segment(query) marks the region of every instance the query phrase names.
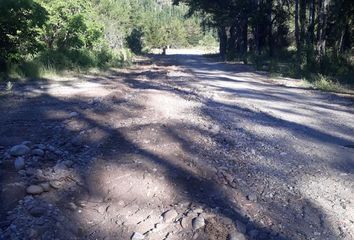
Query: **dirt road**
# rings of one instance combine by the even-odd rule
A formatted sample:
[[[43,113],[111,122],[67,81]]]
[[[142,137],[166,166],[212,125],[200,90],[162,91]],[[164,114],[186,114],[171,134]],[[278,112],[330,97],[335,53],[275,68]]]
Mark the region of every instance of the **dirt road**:
[[[65,79],[39,81],[23,84],[15,84],[13,91],[1,97],[0,138],[1,151],[4,157],[1,161],[0,238],[11,239],[227,239],[354,239],[354,107],[352,98],[299,88],[292,80],[273,80],[245,65],[219,63],[215,60],[196,55],[180,55],[153,56],[128,69],[110,71],[103,74],[87,74]],[[12,147],[21,143],[25,153],[16,153]]]

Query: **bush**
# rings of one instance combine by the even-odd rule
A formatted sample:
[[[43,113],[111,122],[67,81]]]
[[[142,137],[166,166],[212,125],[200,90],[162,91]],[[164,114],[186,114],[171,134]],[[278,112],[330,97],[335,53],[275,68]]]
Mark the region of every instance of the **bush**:
[[[321,74],[319,74],[309,79],[309,80],[312,86],[316,89],[317,89],[324,91],[335,92],[341,92],[342,90],[342,86],[338,83],[340,82],[335,81],[332,79],[328,77]]]
[[[133,53],[138,54],[139,54],[142,52],[143,46],[143,40],[142,42],[143,33],[141,30],[137,29],[133,29],[129,36],[126,39],[127,44],[130,49],[131,49]]]

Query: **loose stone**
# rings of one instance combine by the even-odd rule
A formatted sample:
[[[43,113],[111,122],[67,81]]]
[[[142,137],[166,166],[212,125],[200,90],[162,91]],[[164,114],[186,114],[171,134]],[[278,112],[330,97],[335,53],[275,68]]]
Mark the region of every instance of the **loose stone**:
[[[41,194],[44,190],[41,186],[37,185],[32,185],[30,186],[26,189],[26,192],[29,194],[35,195],[38,194]]]
[[[169,210],[162,214],[162,215],[164,222],[170,222],[174,220],[178,215],[179,214],[175,211],[177,210],[172,209],[170,210]]]
[[[205,222],[204,218],[199,216],[199,217],[194,218],[192,222],[193,229],[196,230],[205,226]]]
[[[36,156],[44,156],[44,151],[41,149],[34,149],[33,151],[32,149],[32,154]]]
[[[46,183],[41,183],[40,185],[43,189],[45,192],[51,191],[50,190],[50,185],[47,181]]]
[[[10,150],[10,155],[15,156],[21,156],[26,154],[30,152],[30,148],[25,145],[21,144],[19,145],[13,146]]]
[[[131,238],[131,240],[142,240],[146,237],[144,235],[138,232],[134,232],[134,233]]]
[[[25,165],[25,161],[24,158],[20,157],[16,158],[16,159],[14,163],[15,167],[15,169],[19,171],[20,170],[24,169]]]

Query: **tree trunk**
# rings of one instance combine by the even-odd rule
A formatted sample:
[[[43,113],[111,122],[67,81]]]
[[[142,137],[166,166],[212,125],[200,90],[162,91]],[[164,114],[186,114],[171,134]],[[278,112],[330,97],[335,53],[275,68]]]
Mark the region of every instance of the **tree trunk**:
[[[220,56],[223,61],[226,59],[227,45],[227,37],[226,28],[224,27],[220,27],[218,28],[219,44],[219,52]]]
[[[329,0],[319,0],[319,20],[317,38],[318,36],[317,50],[318,56],[318,60],[321,61],[326,52],[326,36],[327,16],[327,9],[329,2]]]
[[[300,39],[299,22],[299,0],[295,0],[295,36],[297,52],[299,53],[299,52],[301,48],[300,43]]]
[[[313,56],[313,52],[314,34],[315,14],[315,0],[310,0],[309,19],[309,23],[307,35],[307,44],[306,50],[307,63],[312,62]]]
[[[269,55],[271,57],[273,57],[274,53],[273,40],[273,25],[272,16],[273,0],[268,0],[268,23],[269,27],[268,32],[268,37]]]
[[[236,30],[237,32],[236,28],[237,24],[235,24],[231,26],[229,30],[229,36],[227,42],[227,58],[230,60],[236,59],[235,58],[237,54],[236,53],[237,49],[236,42],[237,35]]]

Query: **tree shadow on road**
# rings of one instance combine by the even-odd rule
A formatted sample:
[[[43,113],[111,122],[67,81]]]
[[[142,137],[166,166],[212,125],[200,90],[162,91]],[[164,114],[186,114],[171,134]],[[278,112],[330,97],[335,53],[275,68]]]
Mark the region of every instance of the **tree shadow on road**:
[[[52,203],[62,207],[70,201],[84,201],[93,196],[103,203],[118,204],[120,199],[113,196],[107,199],[107,188],[101,185],[99,175],[91,175],[95,170],[97,161],[103,165],[119,167],[126,164],[131,164],[132,170],[143,176],[146,172],[154,174],[153,168],[157,168],[171,186],[172,190],[176,196],[174,201],[187,201],[213,211],[217,217],[230,219],[237,227],[246,226],[246,236],[255,239],[302,239],[312,237],[320,239],[337,236],[336,226],[327,221],[326,213],[313,201],[302,197],[298,192],[286,189],[302,176],[293,176],[271,165],[263,165],[261,161],[249,161],[237,153],[242,153],[241,139],[230,139],[229,131],[238,131],[240,137],[249,139],[244,144],[250,144],[254,141],[263,141],[235,124],[235,119],[262,120],[262,125],[275,124],[290,133],[299,128],[305,129],[308,137],[331,143],[342,140],[310,128],[275,118],[266,114],[223,104],[215,101],[205,100],[202,96],[198,99],[203,101],[199,111],[209,120],[211,125],[218,125],[222,130],[215,132],[198,125],[173,120],[166,123],[150,123],[140,119],[142,113],[146,108],[129,99],[117,95],[114,100],[102,98],[101,104],[92,104],[89,99],[83,99],[79,97],[60,98],[47,94],[39,94],[35,96],[23,96],[21,92],[16,90],[14,96],[3,99],[0,109],[4,114],[0,119],[1,135],[11,140],[2,139],[1,143],[5,148],[2,153],[11,146],[25,140],[30,140],[36,143],[49,143],[67,154],[60,160],[69,159],[74,161],[73,171],[84,181],[82,185],[50,191]],[[103,223],[93,226],[88,221],[88,217],[73,211],[60,208],[69,220],[65,225],[71,224],[77,225],[76,237],[84,239],[119,237],[125,237],[122,225],[114,225],[116,229],[106,228]],[[112,87],[115,81],[122,81],[131,92],[153,89],[161,93],[176,94],[183,98],[198,94],[148,80],[152,78],[159,79],[160,75],[153,75],[143,71],[139,76],[146,76],[147,82],[129,74],[121,74],[122,79],[109,79],[103,78],[99,80]],[[172,150],[173,153],[157,151],[143,144],[143,140],[153,140],[149,133],[152,128],[159,132],[155,137],[177,144],[181,148]],[[4,188],[13,181],[24,181],[14,174],[12,179],[1,174],[2,191],[0,206],[5,206]],[[221,121],[217,115],[219,107],[233,112]],[[17,219],[10,219],[3,227],[4,232],[11,232],[11,225]],[[142,208],[156,200],[147,198],[141,200]],[[28,184],[42,181],[38,176],[33,176]],[[69,113],[75,111],[79,115],[74,118],[68,118]],[[44,229],[54,234],[57,227],[52,225],[53,229]],[[6,211],[2,211],[1,219],[8,219],[6,215]],[[67,239],[68,235],[64,234],[56,238]],[[81,139],[80,143],[73,142],[79,135]],[[141,136],[135,136],[139,131],[146,134]],[[277,190],[268,188],[272,186],[280,186]],[[200,140],[205,138],[211,141],[206,143]],[[48,201],[44,195],[37,198]],[[33,83],[33,89],[40,87]],[[6,165],[3,171],[12,167]],[[32,228],[42,228],[34,224]],[[112,227],[112,223],[103,222]],[[121,122],[132,122],[126,125]],[[111,183],[119,185],[119,181]],[[37,224],[37,220],[30,223]],[[92,228],[98,230],[93,233]],[[136,118],[141,120],[133,122]]]

